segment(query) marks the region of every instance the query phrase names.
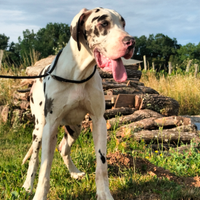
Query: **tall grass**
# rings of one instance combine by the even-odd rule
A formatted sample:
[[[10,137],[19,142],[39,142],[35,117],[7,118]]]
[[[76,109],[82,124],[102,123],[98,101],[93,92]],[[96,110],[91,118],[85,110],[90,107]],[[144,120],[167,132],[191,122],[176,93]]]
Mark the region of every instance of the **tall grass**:
[[[191,115],[196,115],[200,114],[200,78],[196,78],[190,74],[182,75],[165,76],[163,75],[158,77],[156,73],[155,73],[151,71],[144,72],[143,70],[143,76],[142,74],[141,81],[146,85],[144,86],[150,87],[156,90],[157,91],[162,95],[170,97],[178,101],[179,105],[180,105],[179,112],[180,115],[188,114]]]
[[[0,73],[1,75],[20,76],[25,76],[25,68],[29,66],[33,66],[39,59],[40,55],[41,54],[33,49],[29,51],[31,52],[24,54],[26,55],[22,57],[21,64],[18,66],[16,66],[16,63],[10,63],[9,60],[2,63],[2,68],[0,69]],[[16,90],[17,90],[16,86],[19,86],[21,80],[19,79],[15,79],[9,78],[11,79],[5,78],[0,78],[0,106],[12,103],[13,99],[13,95]]]
[[[0,78],[0,105],[5,105],[10,104],[13,100],[13,95],[16,90],[16,86],[19,85],[20,81],[19,79],[14,79]],[[3,68],[0,72],[1,75],[9,75],[14,76],[24,74],[24,70],[18,70],[18,73],[16,73],[11,69],[7,69]]]
[[[41,54],[33,49],[31,49],[30,52],[26,53],[28,52],[25,52],[22,58],[23,58],[21,65],[21,66],[25,67],[29,66],[33,66],[39,59]]]

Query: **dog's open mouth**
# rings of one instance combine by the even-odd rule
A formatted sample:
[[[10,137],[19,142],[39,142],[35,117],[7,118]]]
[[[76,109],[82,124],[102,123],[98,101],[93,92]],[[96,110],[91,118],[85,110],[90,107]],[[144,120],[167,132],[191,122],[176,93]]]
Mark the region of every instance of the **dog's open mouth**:
[[[127,77],[127,74],[121,58],[121,57],[117,59],[110,59],[106,57],[96,49],[94,51],[94,55],[98,66],[103,70],[109,72],[111,72],[113,75],[114,80],[117,82],[122,82],[126,81]],[[131,54],[132,56],[132,51],[130,54],[130,52],[122,57],[126,58]]]

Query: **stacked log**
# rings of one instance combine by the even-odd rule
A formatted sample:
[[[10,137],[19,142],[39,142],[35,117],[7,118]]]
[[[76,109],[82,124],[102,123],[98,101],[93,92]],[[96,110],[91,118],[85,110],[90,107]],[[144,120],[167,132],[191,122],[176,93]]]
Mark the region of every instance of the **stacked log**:
[[[190,118],[178,116],[179,106],[178,102],[172,98],[161,95],[152,88],[144,86],[144,84],[140,82],[142,72],[138,70],[138,64],[130,65],[125,66],[127,72],[128,78],[124,83],[119,83],[115,82],[110,73],[105,72],[98,68],[102,81],[106,106],[106,110],[104,116],[107,121],[107,127],[108,131],[115,129],[117,138],[122,139],[126,136],[138,141],[143,140],[147,142],[155,141],[169,144],[173,142],[181,142],[189,143],[192,139],[196,138],[196,126],[192,123]],[[28,121],[33,122],[34,120],[30,111],[30,104],[29,91],[25,90],[18,90],[18,93],[14,94],[13,102],[12,106],[4,108],[0,108],[1,113],[4,113],[4,121],[6,120],[5,113],[17,113],[18,119],[20,122],[24,122]],[[33,66],[27,68],[26,73],[30,76],[37,75],[44,67],[52,62],[55,56],[51,56],[40,61]],[[87,114],[82,124],[83,129],[92,128],[92,122],[88,114]],[[10,117],[12,122],[14,121],[14,117]],[[30,91],[31,82],[29,84],[29,89]],[[8,119],[10,115],[12,114],[7,114]]]

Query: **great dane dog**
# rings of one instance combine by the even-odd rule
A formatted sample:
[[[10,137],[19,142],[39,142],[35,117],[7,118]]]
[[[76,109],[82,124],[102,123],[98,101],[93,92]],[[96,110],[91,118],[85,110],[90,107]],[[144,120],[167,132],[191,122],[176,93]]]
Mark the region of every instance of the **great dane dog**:
[[[50,186],[50,171],[57,139],[57,127],[64,124],[69,132],[63,138],[58,148],[63,159],[73,178],[83,177],[84,173],[79,171],[73,163],[70,156],[70,150],[72,145],[79,135],[81,128],[81,123],[87,113],[89,113],[93,123],[93,137],[97,162],[96,169],[96,187],[97,199],[102,200],[109,200],[113,199],[109,189],[109,185],[106,159],[107,143],[107,134],[106,123],[104,118],[105,104],[101,78],[97,70],[89,80],[80,84],[61,82],[52,77],[53,75],[72,80],[80,80],[87,79],[94,71],[94,67],[96,64],[101,68],[112,73],[116,82],[124,82],[127,78],[127,74],[122,62],[121,57],[128,59],[132,57],[134,51],[135,39],[124,30],[125,25],[125,21],[122,16],[113,10],[101,8],[96,8],[91,10],[83,9],[76,15],[72,21],[70,29],[71,31],[71,37],[67,45],[63,50],[52,73],[48,76],[42,79],[37,79],[33,85],[31,91],[31,107],[32,113],[35,117],[35,128],[33,132],[33,140],[32,145],[23,161],[24,162],[31,156],[26,179],[23,186],[28,191],[32,191],[34,179],[38,165],[38,154],[42,142],[42,154],[38,185],[35,193],[34,200],[43,200],[47,198],[47,194]],[[45,68],[41,74],[45,74],[55,62],[55,59],[51,66]]]

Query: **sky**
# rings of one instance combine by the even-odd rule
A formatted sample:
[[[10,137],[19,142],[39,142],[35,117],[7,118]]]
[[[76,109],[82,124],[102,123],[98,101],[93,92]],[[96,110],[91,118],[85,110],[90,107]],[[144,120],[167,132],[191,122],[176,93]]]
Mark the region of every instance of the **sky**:
[[[10,38],[9,43],[13,42],[17,43],[19,35],[23,40],[23,32],[27,29],[32,30],[36,33],[40,28],[44,28],[49,23],[64,23],[70,25],[73,18],[82,8],[92,9],[98,7],[102,7],[115,10],[123,16],[126,22],[126,26],[125,29],[130,35],[139,37],[143,35],[148,36],[151,34],[161,33],[168,36],[173,39],[173,38],[177,38],[178,44],[185,45],[188,43],[193,43],[197,45],[200,41],[200,0],[125,0],[80,0],[8,0],[0,0],[0,34],[4,34]]]

